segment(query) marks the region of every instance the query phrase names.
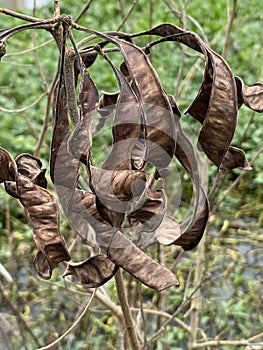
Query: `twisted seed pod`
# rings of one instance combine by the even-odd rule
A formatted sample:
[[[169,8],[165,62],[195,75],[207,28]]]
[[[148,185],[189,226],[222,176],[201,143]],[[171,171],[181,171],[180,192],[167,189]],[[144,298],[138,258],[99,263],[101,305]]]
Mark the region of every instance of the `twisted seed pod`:
[[[235,149],[230,149],[231,155],[227,155],[235,131],[236,125],[238,105],[238,99],[235,81],[231,71],[228,65],[224,59],[210,48],[195,32],[185,31],[178,27],[168,23],[153,28],[147,31],[136,34],[132,36],[149,34],[162,36],[163,38],[153,43],[149,44],[149,47],[161,42],[170,41],[177,41],[184,44],[197,51],[204,54],[206,65],[202,84],[197,96],[186,112],[199,121],[202,125],[198,140],[200,147],[211,161],[217,166],[219,170],[224,170],[236,167],[241,167],[245,169],[249,169],[247,161],[244,152]],[[225,157],[227,157],[227,161],[223,162]]]

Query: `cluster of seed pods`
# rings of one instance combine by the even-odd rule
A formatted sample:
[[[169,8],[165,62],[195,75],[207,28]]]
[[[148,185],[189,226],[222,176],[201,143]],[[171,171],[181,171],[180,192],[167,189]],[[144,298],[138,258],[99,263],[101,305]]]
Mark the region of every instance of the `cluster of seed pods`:
[[[62,20],[63,39],[60,45],[60,75],[54,92],[53,113],[53,134],[50,152],[50,176],[67,220],[88,245],[99,249],[99,253],[80,263],[73,263],[63,237],[60,232],[58,203],[47,189],[45,174],[40,160],[27,154],[22,154],[14,159],[6,149],[0,147],[0,182],[4,183],[6,192],[20,201],[27,211],[33,230],[33,237],[39,250],[34,260],[35,269],[42,278],[49,279],[54,268],[63,261],[67,264],[65,275],[74,275],[82,283],[91,288],[99,287],[115,275],[118,268],[122,268],[146,285],[159,291],[179,283],[174,273],[151,258],[143,249],[140,237],[146,234],[148,241],[164,245],[179,245],[186,251],[195,248],[202,238],[209,215],[209,203],[201,179],[195,148],[181,127],[179,110],[174,97],[166,93],[148,56],[152,47],[166,41],[177,41],[204,55],[205,67],[202,85],[196,97],[186,112],[201,124],[198,142],[199,148],[220,171],[236,168],[250,169],[244,151],[230,145],[235,132],[238,110],[242,104],[258,112],[263,111],[263,84],[259,83],[247,87],[239,77],[234,77],[226,61],[216,53],[194,32],[186,31],[168,22],[146,31],[133,34],[116,33],[112,34],[89,30],[91,36],[101,41],[83,50],[78,50],[75,44],[71,49],[65,44],[68,37],[74,43],[71,31],[75,24]],[[165,189],[155,186],[167,177],[172,162],[180,162],[192,180],[194,200],[194,211],[181,223],[167,214],[167,195]],[[103,121],[113,114],[112,131],[112,145],[109,153],[101,166],[95,166],[92,157],[92,141],[94,130],[94,118],[98,113]],[[103,57],[112,70],[119,87],[119,93],[100,95],[89,71],[90,66],[95,64],[98,56]],[[105,48],[109,44],[113,45],[122,57],[123,61],[119,68],[114,64]],[[153,41],[143,48],[136,45],[135,38],[142,35],[160,36],[159,40]],[[83,166],[86,172],[89,191],[80,188],[78,179]],[[10,36],[7,29],[1,33],[1,55],[5,54],[5,40]],[[155,172],[147,171],[149,163]]]

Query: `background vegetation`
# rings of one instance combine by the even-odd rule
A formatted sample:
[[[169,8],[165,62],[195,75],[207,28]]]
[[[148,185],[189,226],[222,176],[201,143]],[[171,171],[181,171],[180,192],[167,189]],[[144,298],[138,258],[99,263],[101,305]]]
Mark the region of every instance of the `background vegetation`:
[[[217,174],[214,166],[209,164],[209,178],[208,189],[212,206],[212,212],[206,234],[198,248],[187,253],[174,246],[163,249],[154,246],[150,248],[152,255],[174,271],[181,282],[180,288],[173,287],[160,294],[143,286],[126,274],[125,279],[130,307],[141,338],[147,340],[147,349],[237,349],[263,349],[263,227],[262,200],[263,192],[262,149],[263,129],[261,120],[262,116],[242,107],[240,111],[234,145],[243,148],[253,165],[253,170],[249,172],[234,170],[225,174]],[[32,267],[35,245],[22,207],[0,187],[0,263],[10,274],[6,277],[0,274],[0,349],[35,349],[50,343],[66,332],[77,319],[89,301],[92,291],[61,277],[63,267],[56,269],[50,281],[39,280]],[[175,1],[170,0],[110,1],[90,1],[90,6],[78,23],[100,31],[121,30],[134,33],[164,22],[171,22],[183,28],[195,31],[217,52],[226,58],[235,75],[241,76],[247,85],[263,80],[262,56],[263,50],[263,17],[261,0]],[[8,43],[8,51],[1,61],[0,90],[0,145],[5,148],[14,156],[26,151],[40,157],[44,164],[48,168],[51,127],[50,91],[56,71],[58,58],[56,45],[48,33],[41,31],[27,31],[14,36]],[[116,294],[114,283],[110,281],[97,291],[95,298],[75,328],[56,345],[48,348],[53,349],[79,350],[98,349],[103,346],[107,349],[122,349],[126,347],[121,313]],[[167,43],[153,50],[151,59],[167,92],[174,94],[182,113],[192,101],[199,89],[202,79],[204,64],[198,55],[173,43]],[[89,255],[87,249],[62,217],[61,221],[62,231],[75,255],[80,261]],[[97,70],[97,65],[91,68],[93,77],[99,89],[116,90],[116,83],[110,70],[101,62],[101,69]],[[61,1],[61,13],[70,14],[73,19],[77,18],[88,1]],[[184,213],[191,198],[191,186],[185,177],[183,183],[183,194],[180,213]],[[94,143],[94,156],[99,158],[102,147],[107,147],[108,129]],[[53,14],[53,2],[45,6],[33,10],[38,18],[51,18]],[[0,14],[1,27],[6,28],[21,24],[21,20]],[[183,115],[183,125],[194,133],[197,126],[187,115]],[[81,34],[76,33],[75,40],[82,40]]]

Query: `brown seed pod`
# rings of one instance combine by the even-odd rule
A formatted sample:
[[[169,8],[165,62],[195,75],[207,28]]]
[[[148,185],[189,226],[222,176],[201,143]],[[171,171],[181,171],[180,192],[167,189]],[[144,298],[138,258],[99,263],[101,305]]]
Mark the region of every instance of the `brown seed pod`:
[[[118,269],[118,268],[107,256],[102,254],[98,254],[82,262],[76,263],[68,263],[65,271],[63,276],[65,277],[69,275],[72,275],[76,277],[80,283],[84,284],[88,288],[97,288],[105,283],[114,276]]]

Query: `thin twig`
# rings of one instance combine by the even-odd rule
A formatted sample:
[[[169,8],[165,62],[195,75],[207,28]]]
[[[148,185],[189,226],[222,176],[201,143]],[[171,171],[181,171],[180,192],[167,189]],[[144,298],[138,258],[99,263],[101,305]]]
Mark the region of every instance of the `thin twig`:
[[[48,128],[49,113],[51,104],[51,99],[52,91],[50,91],[47,82],[44,72],[42,64],[39,56],[38,51],[36,48],[37,47],[36,34],[34,30],[32,33],[32,38],[34,50],[34,53],[37,65],[44,88],[48,97],[47,102],[45,117],[43,124],[42,130],[38,139],[38,142],[35,149],[34,154],[37,158],[38,157],[40,150],[45,138],[46,132]],[[35,15],[36,8],[36,4],[34,0],[34,6],[33,15]]]
[[[167,309],[167,291],[165,290],[160,292],[160,309],[163,311]],[[165,248],[162,246],[159,247],[160,255],[160,263],[164,266],[166,265],[166,261]],[[161,342],[163,350],[167,350],[168,348],[166,343],[166,339],[165,335],[164,335],[161,340]],[[164,321],[165,323],[165,321],[162,316],[160,319],[160,324],[163,324]]]
[[[122,28],[132,12],[137,4],[139,0],[134,0],[130,9],[126,15],[123,19],[121,23],[117,29],[118,32],[121,28]]]
[[[200,33],[203,38],[203,40],[207,43],[208,43],[208,39],[206,34],[203,28],[197,20],[190,15],[188,14],[184,15],[199,29]],[[182,25],[184,25],[182,17],[182,13],[174,7],[172,7],[170,3],[166,0],[163,0],[163,1],[169,9],[179,20]],[[187,27],[184,28],[187,29]]]
[[[182,81],[183,74],[185,61],[185,51],[183,46],[179,44],[180,54],[180,63],[177,75],[175,88],[174,91],[174,96],[177,100],[178,93],[179,91],[179,87]]]
[[[224,58],[226,58],[229,45],[230,40],[230,36],[234,21],[234,19],[236,15],[237,4],[237,0],[233,0],[233,4],[232,9],[228,23],[227,28],[226,37],[224,46],[222,56]]]
[[[170,270],[173,271],[174,271],[174,270],[179,262],[180,262],[181,259],[185,253],[186,252],[182,249],[181,249],[176,257],[173,262],[171,266],[170,265]]]
[[[163,317],[163,318],[170,319],[172,315],[164,311],[157,310],[144,308],[144,313],[146,314],[150,314]],[[192,332],[191,331],[191,328],[184,322],[179,318],[175,317],[173,319],[174,323],[175,322],[183,329],[188,333]],[[131,307],[130,310],[133,312],[141,312],[141,309]]]
[[[176,85],[174,91],[174,97],[177,99],[178,94],[180,85],[182,80],[185,62],[185,46],[179,43],[180,55],[180,63],[177,75],[176,81]],[[182,9],[182,16],[181,14],[183,25],[183,29],[187,30],[185,29],[187,28],[186,11],[185,7],[180,1]]]
[[[139,312],[138,314],[140,322],[139,323],[143,326],[137,326],[138,337],[140,341],[140,342],[144,344],[143,346],[145,346],[147,342],[147,338],[146,333],[147,326],[146,319],[144,311],[143,303],[142,292],[141,284],[142,283],[138,282],[138,294],[137,301],[138,299],[140,304],[139,307]],[[135,308],[130,307],[130,310],[135,309]],[[137,321],[136,323],[138,323]]]
[[[13,279],[11,275],[7,269],[1,264],[1,261],[0,264],[0,276],[1,274],[3,278],[4,276],[4,278],[9,284],[13,283]]]
[[[224,346],[241,347],[248,346],[252,348],[250,349],[257,349],[254,347],[259,346],[263,347],[263,342],[256,343],[252,343],[248,341],[244,340],[210,340],[212,341],[208,341],[200,343],[194,344],[192,348],[195,349],[199,349],[199,348],[203,349],[209,347],[207,346],[214,347]]]
[[[238,143],[238,146],[241,147],[243,143],[247,136],[248,131],[251,126],[254,122],[255,115],[256,115],[255,111],[252,111],[252,112],[249,118],[246,126],[243,132],[242,133],[241,137]]]
[[[78,22],[81,17],[82,17],[85,12],[87,12],[93,0],[89,0],[87,3],[76,17],[74,21],[76,23]]]
[[[4,58],[16,56],[27,55],[32,52],[34,52],[34,51],[44,47],[50,44],[51,43],[55,42],[53,41],[55,40],[51,39],[47,41],[42,44],[39,45],[32,48],[26,50],[13,53],[11,53],[5,54]],[[9,62],[4,62],[7,63]]]
[[[2,111],[8,113],[19,113],[24,112],[38,104],[46,95],[46,92],[45,92],[30,105],[19,109],[7,109],[3,107],[0,106],[0,111]]]
[[[96,289],[95,288],[85,307],[82,312],[69,329],[53,342],[46,346],[38,348],[38,349],[35,350],[47,350],[51,349],[56,345],[60,343],[69,333],[71,333],[81,320],[84,316],[89,308],[90,305],[95,295],[96,291]]]
[[[38,157],[40,150],[41,147],[44,141],[46,133],[48,128],[49,120],[49,113],[51,104],[53,88],[51,90],[48,94],[46,110],[45,115],[44,121],[43,123],[41,132],[38,139],[38,142],[35,148],[34,153],[35,157]]]
[[[39,340],[38,339],[31,329],[27,324],[16,305],[14,305],[12,301],[9,297],[4,288],[1,282],[0,283],[0,293],[5,303],[11,311],[16,317],[18,321],[18,323],[21,328],[21,334],[24,334],[24,330],[26,330],[31,336],[34,341],[37,345],[38,346],[40,346]]]
[[[9,16],[13,16],[12,17],[27,21],[28,22],[33,22],[31,23],[37,22],[41,22],[45,21],[43,19],[30,16],[26,15],[13,11],[9,9],[4,8],[0,8],[0,13],[2,13]]]
[[[226,175],[226,173],[223,174],[218,172],[219,173],[216,173],[215,177],[214,177],[212,186],[208,194],[208,197],[210,204],[223,183]]]
[[[5,56],[3,60],[3,61],[5,64],[6,65],[14,66],[19,67],[32,67],[32,64],[28,63],[29,64],[24,63],[26,64],[16,62],[14,61],[5,60]],[[2,89],[2,86],[1,87]]]
[[[119,4],[119,8],[120,14],[122,18],[125,18],[126,14],[125,7],[126,7],[125,0],[118,0]]]
[[[3,42],[7,41],[9,38],[18,33],[26,30],[33,29],[43,29],[51,31],[54,27],[54,25],[56,22],[56,20],[52,20],[54,19],[50,20],[44,21],[43,20],[38,22],[27,24],[22,25],[10,28],[0,33],[0,40]]]
[[[148,343],[155,341],[155,340],[165,329],[170,323],[170,322],[174,320],[174,317],[178,315],[183,309],[187,304],[189,304],[193,297],[197,291],[201,286],[205,280],[209,278],[210,276],[208,273],[198,284],[194,289],[190,295],[184,300],[170,317],[162,326],[159,330],[152,335],[150,339],[148,339]]]
[[[36,49],[37,45],[36,34],[35,29],[32,33],[33,51],[35,56],[36,62],[40,75],[40,76],[42,80],[43,85],[47,94],[48,94],[49,91],[47,81],[44,72],[42,64],[38,53],[38,49]]]
[[[77,48],[77,46],[72,33],[73,32],[69,31],[69,38],[72,44],[79,67],[80,71],[81,78],[83,76],[83,72],[82,65],[83,65],[81,57]]]
[[[96,299],[112,312],[113,315],[118,319],[121,324],[124,322],[122,313],[121,309],[122,308],[112,301],[110,297],[107,293],[103,293],[103,288],[101,287],[97,289],[95,296]],[[76,289],[73,290],[62,285],[60,285],[56,283],[45,280],[40,280],[42,279],[37,278],[38,282],[43,283],[57,287],[66,290],[71,293],[83,295],[91,294],[93,293],[93,289],[89,288],[84,292],[76,290]],[[75,284],[70,282],[68,282],[74,285],[75,288]]]
[[[154,7],[154,0],[150,0],[149,5],[149,26],[151,29],[153,25],[153,21]],[[152,36],[150,33],[149,37],[149,41],[147,42],[151,42],[152,40]],[[151,58],[151,54],[150,52],[150,56]]]

